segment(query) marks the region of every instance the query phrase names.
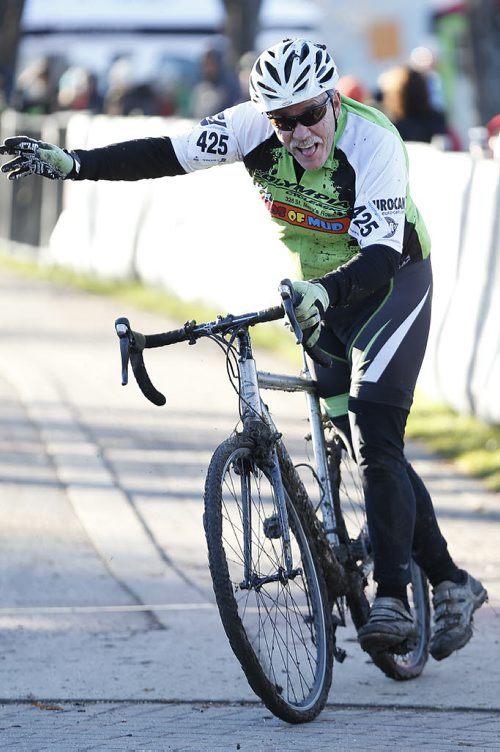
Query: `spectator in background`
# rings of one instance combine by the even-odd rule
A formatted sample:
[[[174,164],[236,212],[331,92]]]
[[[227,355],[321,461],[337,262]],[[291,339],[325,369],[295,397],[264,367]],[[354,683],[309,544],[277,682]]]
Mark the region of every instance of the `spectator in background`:
[[[337,85],[338,91],[343,95],[362,103],[366,103],[368,99],[368,92],[364,85],[359,79],[352,75],[344,75],[339,78]]]
[[[109,103],[112,111],[114,105],[116,112],[109,114],[115,114],[127,116],[131,115],[140,116],[152,116],[158,114],[159,106],[154,85],[147,81],[128,86],[123,92],[113,103]]]
[[[33,114],[48,114],[52,112],[54,108],[54,101],[55,93],[51,81],[50,61],[44,57],[33,61],[24,68],[18,76],[12,98],[12,105],[17,111]]]
[[[446,110],[446,105],[442,79],[437,69],[438,63],[438,59],[435,53],[427,46],[418,46],[411,51],[410,56],[410,65],[424,76],[426,80],[429,93],[430,105],[436,110],[443,112]]]
[[[258,53],[254,51],[248,51],[241,56],[238,62],[238,74],[239,88],[240,90],[238,98],[238,103],[243,102],[248,100],[248,93],[250,73],[258,56]]]
[[[182,67],[173,60],[168,60],[162,66],[155,80],[155,89],[157,100],[157,114],[162,117],[179,116],[184,116],[188,110],[188,100],[191,93],[191,86],[188,77]]]
[[[398,66],[387,71],[379,77],[379,84],[381,95],[380,107],[397,128],[403,140],[430,143],[435,135],[440,135],[450,136],[444,113],[433,108],[430,102],[429,91],[425,76],[409,66]]]
[[[139,115],[148,116],[158,114],[159,105],[155,89],[152,82],[138,80],[130,60],[126,57],[121,57],[116,59],[110,68],[108,75],[108,88],[104,97],[104,114],[118,116]]]
[[[496,114],[484,125],[479,125],[471,127],[468,132],[469,140],[469,152],[473,158],[480,159],[489,158],[500,159],[500,114]]]
[[[192,93],[190,107],[193,118],[204,118],[207,112],[217,113],[237,103],[241,96],[238,76],[226,63],[223,52],[219,48],[211,47],[203,55],[200,62],[200,80],[195,86]]]
[[[500,113],[490,119],[486,125],[486,128],[488,136],[488,142],[489,156],[500,161]]]
[[[102,98],[98,93],[96,76],[84,68],[76,66],[72,66],[64,72],[59,81],[57,100],[59,108],[65,110],[85,110],[96,114],[101,112],[103,103]]]
[[[445,117],[447,108],[445,94],[442,77],[438,69],[439,65],[439,61],[437,53],[427,46],[418,46],[411,51],[410,56],[410,63],[411,67],[423,75],[426,81],[428,89],[431,107],[436,111],[443,113]],[[447,118],[447,133],[445,138],[448,142],[447,148],[452,150],[459,151],[463,148],[461,138],[457,130],[451,126]]]

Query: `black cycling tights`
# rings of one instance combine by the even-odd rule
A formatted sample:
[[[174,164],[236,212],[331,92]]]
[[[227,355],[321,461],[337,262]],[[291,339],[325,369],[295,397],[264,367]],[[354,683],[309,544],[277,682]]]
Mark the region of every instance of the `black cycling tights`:
[[[447,544],[439,529],[430,496],[424,484],[404,456],[404,434],[408,412],[404,409],[384,404],[373,403],[351,398],[349,402],[349,419],[352,444],[361,473],[365,497],[368,527],[374,556],[374,578],[385,595],[401,593],[411,579],[409,564],[411,554],[427,575],[431,584],[435,585],[446,579],[455,579],[458,571],[447,550]],[[333,420],[341,430],[345,430],[345,426],[337,418]]]

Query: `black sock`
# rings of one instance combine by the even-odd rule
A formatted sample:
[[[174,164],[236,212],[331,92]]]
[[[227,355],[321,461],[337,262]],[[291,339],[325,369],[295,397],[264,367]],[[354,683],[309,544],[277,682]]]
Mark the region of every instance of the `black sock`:
[[[450,581],[459,585],[464,585],[467,578],[467,571],[460,569],[455,565],[453,564],[450,566],[440,570],[436,573],[433,572],[427,575],[430,582],[433,587],[438,585],[444,581]]]
[[[455,572],[450,576],[442,579],[449,580],[456,584],[461,585],[465,585],[467,578],[467,573],[465,570],[457,568]]]
[[[408,612],[410,612],[410,608],[407,596],[407,586],[387,586],[379,584],[377,587],[376,597],[390,597],[399,599],[404,605]]]

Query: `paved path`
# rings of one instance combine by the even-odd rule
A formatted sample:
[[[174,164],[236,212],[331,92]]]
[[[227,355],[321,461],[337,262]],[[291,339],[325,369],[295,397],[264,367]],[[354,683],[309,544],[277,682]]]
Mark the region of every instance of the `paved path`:
[[[216,613],[207,571],[200,502],[207,463],[215,447],[236,423],[236,405],[219,350],[206,343],[147,353],[153,379],[168,395],[165,409],[148,405],[134,386],[120,387],[119,358],[112,322],[118,315],[129,314],[136,328],[152,331],[169,327],[165,321],[105,299],[22,278],[0,270],[0,401],[0,745],[7,750],[121,750],[424,749],[500,749],[500,499],[415,445],[409,448],[416,467],[426,477],[455,558],[485,582],[491,602],[477,613],[475,638],[464,650],[441,663],[430,661],[419,681],[401,684],[388,680],[368,662],[348,629],[339,641],[349,657],[336,668],[328,707],[315,723],[293,728],[273,718],[255,699],[227,645]],[[297,453],[303,444],[302,396],[273,394],[269,404]],[[261,355],[259,368],[283,367],[268,355]]]
[[[0,709],[0,733],[5,750],[37,752],[174,752],[308,752],[385,752],[389,750],[401,752],[461,752],[465,749],[500,750],[500,716],[493,712],[416,710],[405,708],[326,708],[314,723],[293,727],[278,720],[259,705],[221,704],[146,704],[126,703],[91,704],[87,703],[38,705],[29,707],[9,706]]]

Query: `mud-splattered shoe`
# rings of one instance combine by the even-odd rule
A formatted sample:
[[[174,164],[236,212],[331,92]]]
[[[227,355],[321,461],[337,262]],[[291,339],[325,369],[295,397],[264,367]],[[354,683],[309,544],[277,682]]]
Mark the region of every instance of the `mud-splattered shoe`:
[[[367,622],[358,632],[358,640],[363,650],[369,653],[375,653],[388,651],[397,653],[406,652],[414,646],[417,636],[416,625],[413,618],[400,599],[389,597],[380,597],[375,599]]]
[[[487,599],[487,592],[480,582],[467,573],[465,584],[457,584],[451,581],[443,581],[433,589],[434,626],[430,644],[430,653],[435,660],[442,660],[454,652],[465,646],[472,636],[473,614]]]

